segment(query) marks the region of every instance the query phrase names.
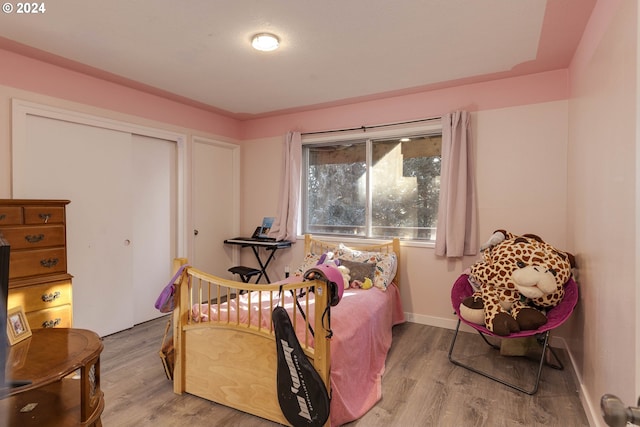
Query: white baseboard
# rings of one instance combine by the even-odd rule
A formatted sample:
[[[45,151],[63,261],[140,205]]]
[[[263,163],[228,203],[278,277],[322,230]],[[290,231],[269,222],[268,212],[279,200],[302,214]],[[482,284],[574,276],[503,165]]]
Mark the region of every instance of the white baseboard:
[[[438,317],[422,315],[412,313],[404,312],[405,318],[408,322],[431,326],[439,327],[452,330],[456,328],[457,320],[455,319],[449,319]]]
[[[573,373],[575,382],[579,385],[579,397],[588,420],[590,427],[606,427],[606,423],[604,421],[599,407],[597,408],[591,404],[592,400],[590,395],[584,384],[580,374],[577,368],[577,364],[573,354],[570,350],[565,340],[558,336],[554,341],[561,345],[557,346],[564,349],[568,355],[573,368],[572,373]]]
[[[605,427],[607,426],[603,419],[599,406],[597,409],[590,404],[591,400],[590,396],[588,392],[584,386],[584,384],[580,383],[580,388],[579,392],[580,400],[585,411],[590,427]]]

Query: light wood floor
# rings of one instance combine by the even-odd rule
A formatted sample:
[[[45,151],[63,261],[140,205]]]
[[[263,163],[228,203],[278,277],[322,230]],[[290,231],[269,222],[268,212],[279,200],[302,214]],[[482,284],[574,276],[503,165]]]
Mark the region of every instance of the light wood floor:
[[[454,331],[407,322],[394,328],[394,342],[387,360],[386,372],[383,378],[383,399],[362,418],[349,424],[350,427],[425,426],[564,426],[589,426],[580,402],[570,363],[561,351],[560,356],[566,368],[562,371],[544,368],[539,391],[535,396],[526,395],[494,382],[450,363],[447,356]],[[101,381],[106,403],[102,419],[104,426],[152,426],[157,427],[190,425],[201,426],[273,426],[277,424],[186,394],[178,396],[172,392],[172,383],[166,379],[158,353],[167,319],[161,318],[104,338],[104,349],[101,360]],[[517,376],[515,370],[518,364],[532,365],[521,357],[504,357],[484,344],[477,334],[461,333],[455,354],[481,364],[488,364],[491,368]],[[490,359],[484,355],[488,352],[492,353]]]

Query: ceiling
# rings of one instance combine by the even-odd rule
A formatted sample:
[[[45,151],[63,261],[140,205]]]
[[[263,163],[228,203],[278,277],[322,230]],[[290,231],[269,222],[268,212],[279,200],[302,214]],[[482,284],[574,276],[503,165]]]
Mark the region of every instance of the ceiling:
[[[37,14],[0,13],[0,48],[8,50],[240,119],[259,117],[493,79],[567,68],[572,58],[596,0],[324,0],[191,0],[187,1],[147,0],[58,0],[44,3],[47,11]],[[260,32],[273,32],[281,38],[281,48],[273,52],[259,52],[251,49],[251,36]]]

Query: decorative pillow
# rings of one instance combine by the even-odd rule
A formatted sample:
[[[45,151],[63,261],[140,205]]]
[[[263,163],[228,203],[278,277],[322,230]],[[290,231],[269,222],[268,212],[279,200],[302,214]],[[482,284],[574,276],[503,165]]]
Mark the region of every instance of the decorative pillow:
[[[315,254],[311,253],[306,255],[302,263],[298,267],[292,274],[295,276],[301,276],[309,269],[317,264],[322,254]]]
[[[365,278],[369,278],[373,283],[375,276],[375,264],[363,262],[359,262],[351,261],[339,258],[340,265],[342,265],[349,269],[351,283],[356,280],[364,282]]]
[[[350,248],[341,243],[336,250],[336,256],[340,259],[350,261],[365,263],[369,263],[375,265],[375,276],[373,280],[373,285],[385,291],[395,276],[397,269],[397,258],[395,253],[386,253],[361,251]]]

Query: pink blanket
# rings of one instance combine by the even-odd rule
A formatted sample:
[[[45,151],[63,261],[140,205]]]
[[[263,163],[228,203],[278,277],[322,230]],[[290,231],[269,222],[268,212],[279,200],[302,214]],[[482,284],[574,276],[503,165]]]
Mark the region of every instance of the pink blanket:
[[[368,290],[354,289],[347,289],[338,305],[331,308],[331,327],[333,334],[331,345],[331,426],[338,426],[361,417],[381,399],[381,381],[385,368],[385,361],[392,342],[392,326],[404,322],[404,315],[401,304],[399,292],[395,285],[390,285],[386,292],[373,288]],[[248,294],[243,294],[238,301],[238,307],[233,300],[229,307],[225,304],[220,304],[220,319],[226,321],[235,322],[239,313],[241,323],[246,323],[251,315],[251,324],[265,328],[270,328],[268,315],[259,316],[258,296],[252,295],[250,305]],[[298,315],[296,330],[300,342],[304,342],[305,336],[309,336],[303,319]],[[193,309],[194,318],[207,319],[209,314],[205,306],[195,305]],[[294,302],[289,295],[284,305],[291,314]],[[210,314],[213,319],[218,317],[218,305],[212,305]],[[260,303],[263,310],[270,310],[269,300]],[[325,333],[322,329],[318,330],[311,322],[317,334]]]

